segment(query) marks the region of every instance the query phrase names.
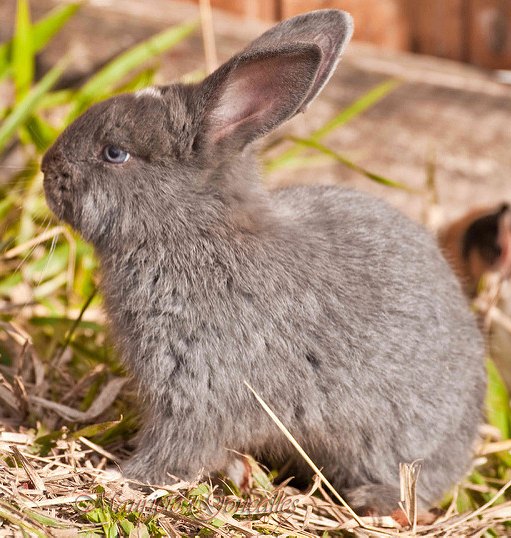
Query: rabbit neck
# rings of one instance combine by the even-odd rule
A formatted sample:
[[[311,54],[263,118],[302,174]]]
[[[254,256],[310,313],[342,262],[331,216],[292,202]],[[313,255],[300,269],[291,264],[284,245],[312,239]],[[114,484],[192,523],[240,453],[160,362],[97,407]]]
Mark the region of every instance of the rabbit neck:
[[[230,157],[227,162],[219,164],[207,181],[212,191],[214,197],[221,201],[218,210],[219,223],[229,235],[254,234],[269,232],[274,226],[277,217],[271,209],[270,195],[263,185],[258,166],[250,147],[236,159]]]
[[[274,219],[267,199],[269,195],[262,189],[255,188],[241,194],[235,190],[211,202],[210,198],[185,209],[188,218],[173,222],[173,226],[161,226],[150,235],[127,248],[126,244],[113,245],[108,253],[100,253],[102,278],[101,287],[112,333],[122,356],[130,369],[146,382],[156,382],[153,371],[166,369],[170,345],[179,348],[199,327],[208,327],[212,331],[216,330],[215,315],[223,311],[243,273],[239,267],[257,262],[267,251],[263,246],[274,228],[268,225]],[[149,338],[155,332],[166,337]],[[163,338],[166,347],[161,349]]]

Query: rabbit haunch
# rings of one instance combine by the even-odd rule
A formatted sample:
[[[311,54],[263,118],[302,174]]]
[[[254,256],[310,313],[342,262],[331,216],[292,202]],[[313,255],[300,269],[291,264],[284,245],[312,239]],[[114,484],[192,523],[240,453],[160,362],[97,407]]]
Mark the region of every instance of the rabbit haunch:
[[[269,193],[262,187],[250,143],[306,108],[328,80],[353,29],[349,15],[328,9],[299,16],[276,25],[199,84],[161,86],[158,93],[118,96],[92,107],[63,133],[44,158],[45,190],[50,207],[95,245],[101,264],[104,301],[116,347],[139,383],[146,410],[135,455],[124,466],[125,474],[146,481],[165,482],[171,474],[186,479],[232,467],[233,450],[248,453],[277,465],[290,460],[293,474],[307,478],[311,473],[244,386],[246,379],[272,408],[331,481],[362,511],[391,512],[399,500],[398,463],[424,460],[418,492],[422,508],[432,504],[469,469],[485,389],[482,341],[459,285],[429,234],[385,203],[367,195],[335,187],[295,187]],[[122,164],[105,161],[105,147],[129,157]]]

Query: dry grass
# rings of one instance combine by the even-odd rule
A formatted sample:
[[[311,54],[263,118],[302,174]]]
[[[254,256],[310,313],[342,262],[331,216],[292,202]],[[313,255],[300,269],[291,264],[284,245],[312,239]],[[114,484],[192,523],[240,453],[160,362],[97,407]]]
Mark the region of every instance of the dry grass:
[[[319,476],[305,493],[285,485],[273,486],[262,469],[250,459],[251,476],[249,488],[241,493],[229,482],[179,482],[172,486],[158,485],[149,486],[125,480],[112,470],[130,449],[122,436],[115,437],[108,450],[90,440],[115,430],[123,421],[95,422],[100,417],[110,418],[116,412],[111,403],[117,399],[126,380],[122,377],[105,377],[87,411],[76,408],[94,379],[103,372],[100,367],[76,382],[66,369],[65,350],[60,350],[60,387],[50,384],[52,364],[42,363],[28,334],[11,323],[3,323],[3,343],[18,358],[12,367],[0,366],[0,406],[7,410],[0,420],[0,523],[0,536],[74,536],[79,532],[89,536],[194,536],[198,535],[251,536],[266,534],[280,536],[338,536],[351,533],[357,536],[481,536],[490,528],[494,535],[506,535],[505,523],[511,520],[511,501],[502,502],[511,482],[507,482],[483,505],[475,511],[459,514],[456,509],[456,492],[447,510],[436,514],[428,525],[414,524],[414,490],[417,468],[409,465],[402,468],[404,507],[411,525],[401,526],[390,517],[376,518],[359,518],[333,500],[336,495]],[[478,461],[511,447],[511,440],[481,443]],[[68,422],[88,423],[84,427],[72,432],[62,425]],[[483,430],[486,438],[495,433],[490,427]],[[61,403],[55,403],[55,394],[62,394]],[[476,485],[464,484],[465,487],[478,489]],[[130,398],[129,385],[124,389]]]
[[[193,536],[204,532],[222,536],[251,536],[262,534],[285,536],[321,536],[325,531],[334,536],[349,531],[358,536],[412,535],[410,528],[402,528],[391,518],[361,518],[360,524],[328,496],[318,478],[305,494],[287,486],[272,487],[258,479],[262,471],[253,463],[252,487],[242,495],[228,492],[228,486],[214,486],[209,483],[178,483],[172,486],[146,486],[116,478],[105,466],[116,461],[116,457],[83,437],[63,434],[53,445],[45,456],[39,455],[33,431],[22,432],[0,432],[0,493],[0,516],[5,522],[0,528],[0,536],[22,536],[20,529],[33,536],[73,536],[79,531],[109,536],[125,535],[136,536],[148,535]],[[511,519],[511,501],[496,505],[497,495],[477,511],[459,515],[452,508],[430,525],[417,525],[413,535],[427,537],[448,536],[481,536],[489,527],[504,535],[503,523]],[[511,484],[507,483],[499,493],[499,497]]]

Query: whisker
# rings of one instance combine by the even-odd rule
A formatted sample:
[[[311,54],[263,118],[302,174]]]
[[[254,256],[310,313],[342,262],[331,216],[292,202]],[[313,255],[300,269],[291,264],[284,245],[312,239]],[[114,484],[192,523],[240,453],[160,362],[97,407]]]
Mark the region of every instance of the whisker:
[[[33,182],[32,180],[25,180],[21,181],[20,180],[16,181],[11,181],[3,183],[1,186],[0,192],[11,193],[17,193],[24,192],[28,191],[30,187]]]
[[[32,291],[39,287],[44,278],[49,265],[52,258],[53,257],[58,240],[58,235],[55,235],[52,239],[50,248],[46,262],[42,270],[35,286],[32,286]],[[31,298],[27,298],[22,308],[26,308],[30,303],[34,304],[34,302]],[[48,228],[47,225],[45,232]]]
[[[27,126],[27,130],[32,138],[34,140],[39,143],[40,146],[43,146],[45,142],[43,138],[38,132],[37,130],[32,129],[30,123]]]
[[[27,171],[35,171],[40,169],[40,166],[18,166],[4,165],[0,165],[0,169],[12,170]]]
[[[48,258],[45,264],[35,287],[38,287],[41,283],[44,278],[46,272],[48,268],[50,262],[54,254],[55,250],[59,238],[56,234],[52,239],[50,249],[48,254]]]
[[[43,209],[38,209],[38,210],[34,212],[32,216],[33,216],[34,221],[38,221],[42,220],[43,221],[38,224],[41,226],[47,221],[45,220],[49,218],[50,224],[54,217]]]
[[[21,261],[16,267],[12,274],[14,275],[15,274],[19,272],[30,256],[31,256],[35,249],[36,249],[37,245],[33,245],[22,259]]]
[[[7,194],[5,195],[18,195],[25,194],[27,190],[27,188],[21,187],[17,188],[8,188],[3,191]]]
[[[13,272],[13,274],[16,274],[22,267],[26,262],[28,258],[32,255],[36,248],[40,243],[37,243],[37,242],[32,245],[27,253],[18,265]],[[41,226],[45,226],[43,233],[44,234],[46,233],[50,225],[50,219],[48,218],[43,221],[43,225]]]

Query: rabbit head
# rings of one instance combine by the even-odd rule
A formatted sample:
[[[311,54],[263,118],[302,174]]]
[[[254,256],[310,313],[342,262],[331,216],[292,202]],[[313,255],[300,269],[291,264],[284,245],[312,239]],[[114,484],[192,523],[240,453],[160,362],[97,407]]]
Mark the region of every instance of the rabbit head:
[[[135,230],[157,230],[166,224],[165,215],[172,214],[173,226],[179,221],[186,222],[204,200],[210,209],[223,202],[229,189],[223,184],[230,173],[238,187],[250,177],[251,166],[243,166],[243,177],[238,173],[240,160],[247,156],[246,146],[304,109],[320,91],[334,70],[340,55],[352,32],[351,17],[343,11],[322,10],[295,17],[272,28],[197,85],[178,84],[150,88],[134,94],[119,95],[93,106],[64,131],[43,158],[44,187],[48,204],[58,217],[66,221],[97,246],[127,240]]]

